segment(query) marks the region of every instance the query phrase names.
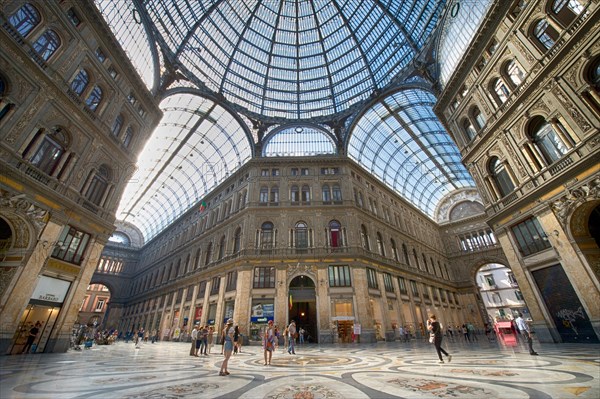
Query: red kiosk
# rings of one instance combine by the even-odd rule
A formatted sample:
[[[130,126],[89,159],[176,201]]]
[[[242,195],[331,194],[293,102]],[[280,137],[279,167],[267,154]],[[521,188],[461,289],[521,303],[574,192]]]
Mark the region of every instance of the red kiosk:
[[[500,341],[506,345],[511,346],[516,346],[517,342],[516,329],[511,321],[499,321],[495,323],[494,328],[496,332],[497,336]]]

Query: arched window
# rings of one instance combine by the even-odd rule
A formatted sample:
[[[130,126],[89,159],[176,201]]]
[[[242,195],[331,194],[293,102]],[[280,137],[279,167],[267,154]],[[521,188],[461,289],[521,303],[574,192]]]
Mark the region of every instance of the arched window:
[[[552,126],[541,117],[536,117],[531,121],[529,126],[531,138],[537,149],[539,150],[547,164],[551,164],[559,160],[562,156],[568,152],[568,148],[557,133]]]
[[[407,248],[405,244],[402,244],[402,249],[403,253],[404,261],[406,265],[410,266],[410,261],[408,252]]]
[[[73,80],[71,84],[71,90],[77,94],[78,95],[82,95],[82,94],[85,90],[89,82],[89,76],[86,70],[85,69],[81,69],[78,73]]]
[[[212,249],[213,245],[212,242],[209,242],[205,253],[205,266],[209,264],[211,262],[212,254]]]
[[[12,108],[13,104],[5,100],[5,97],[8,91],[7,88],[7,83],[5,79],[1,74],[0,76],[0,121],[5,117]]]
[[[265,222],[261,225],[260,246],[263,249],[271,249],[273,246],[273,238],[274,225],[270,222]]]
[[[341,225],[338,221],[334,220],[329,222],[329,243],[330,247],[336,248],[342,246],[341,237]]]
[[[293,185],[291,188],[290,192],[291,194],[290,196],[292,204],[293,203],[299,203],[300,199],[299,189],[297,185]]]
[[[124,118],[120,113],[116,118],[113,124],[111,129],[111,133],[113,136],[118,137],[119,136],[124,122]]]
[[[123,137],[123,145],[125,148],[129,148],[130,145],[134,135],[133,130],[131,126],[129,126],[126,130],[126,131]]]
[[[363,208],[364,202],[363,195],[361,191],[359,191],[358,194],[358,203],[359,207]]]
[[[393,254],[394,260],[398,262],[399,260],[398,253],[395,241],[394,239],[390,239],[390,242]]]
[[[303,249],[308,248],[309,244],[308,239],[308,229],[306,223],[302,222],[296,223],[294,232],[295,236],[295,248],[299,249]]]
[[[260,203],[265,204],[268,202],[268,194],[269,196],[268,188],[267,186],[263,186],[260,188],[259,201]]]
[[[331,201],[331,194],[329,185],[326,184],[322,186],[322,198],[323,202],[328,203],[332,202]]]
[[[496,95],[497,100],[499,101],[499,105],[507,101],[508,98],[510,94],[510,92],[508,88],[502,79],[498,78],[494,80],[493,85],[494,92]]]
[[[226,240],[226,239],[224,235],[220,238],[219,247],[218,260],[224,259],[223,258],[225,254]]]
[[[110,169],[105,165],[101,165],[92,177],[91,182],[86,192],[85,196],[87,200],[96,205],[101,206],[104,196],[107,190],[111,175]]]
[[[472,124],[468,118],[465,118],[462,124],[464,133],[469,141],[474,139],[477,133],[475,129]]]
[[[9,16],[8,20],[11,25],[18,31],[21,36],[25,37],[39,24],[41,20],[40,15],[36,8],[29,3],[25,3],[24,5],[19,8],[16,12]]]
[[[61,43],[60,39],[57,33],[50,29],[48,29],[34,42],[32,46],[36,52],[43,60],[48,61],[55,52],[60,47]]]
[[[540,49],[544,51],[549,49],[553,47],[557,40],[559,35],[557,31],[552,27],[551,27],[546,19],[543,19],[538,21],[533,30],[533,34],[536,40],[536,43]]]
[[[518,87],[523,81],[525,77],[525,74],[520,64],[514,59],[506,63],[505,72],[506,76],[508,77],[510,81],[514,86],[514,87]]]
[[[41,143],[33,155],[30,160],[30,163],[48,175],[52,175],[64,154],[68,142],[66,137],[60,128],[56,128],[50,134],[46,134]]]
[[[270,202],[273,204],[278,204],[279,200],[279,190],[278,186],[274,186],[271,188],[270,197]]]
[[[377,244],[378,250],[380,255],[385,256],[385,250],[381,233],[377,232],[376,236],[377,238]]]
[[[233,248],[233,253],[237,253],[240,251],[241,247],[241,229],[239,226],[234,233]]]
[[[370,251],[370,247],[368,237],[367,230],[365,226],[363,225],[361,225],[361,243],[364,250]]]
[[[489,166],[489,171],[492,178],[494,182],[502,197],[504,197],[509,194],[514,190],[514,185],[504,165],[497,157],[493,157],[490,161]]]
[[[480,111],[478,107],[473,107],[472,112],[473,119],[474,119],[476,123],[479,130],[483,129],[485,126],[487,122],[485,117]]]
[[[99,86],[95,86],[89,95],[85,102],[87,106],[90,110],[95,111],[100,103],[101,102],[103,93],[102,90]]]
[[[600,90],[600,56],[598,56],[591,64],[586,75],[586,79],[596,90]]]
[[[577,0],[554,0],[553,4],[551,8],[556,20],[564,27],[566,27],[571,24],[584,9],[581,3]]]
[[[301,199],[304,204],[310,204],[310,189],[308,185],[303,185],[302,188],[301,195]]]
[[[333,197],[333,201],[336,202],[341,202],[342,200],[342,194],[340,186],[336,184],[334,184],[332,189]]]

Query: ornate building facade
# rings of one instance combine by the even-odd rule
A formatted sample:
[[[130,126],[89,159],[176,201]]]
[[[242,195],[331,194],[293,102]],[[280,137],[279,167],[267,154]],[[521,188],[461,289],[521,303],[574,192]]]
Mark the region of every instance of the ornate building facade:
[[[154,0],[122,6],[118,1],[1,1],[0,104],[2,209],[1,349],[17,352],[26,327],[49,313],[40,351],[64,351],[88,284],[104,284],[112,294],[104,328],[156,330],[161,339],[184,339],[194,323],[220,326],[232,317],[251,340],[258,340],[261,327],[270,319],[282,327],[294,318],[317,343],[395,339],[400,324],[422,337],[428,313],[435,313],[444,325],[470,322],[480,327],[489,320],[477,286],[477,270],[488,264],[503,264],[515,275],[541,341],[597,341],[600,331],[598,265],[599,109],[599,14],[597,1],[407,1],[384,5],[380,2],[327,2],[315,9],[312,2],[282,2],[276,11],[268,1],[234,11],[226,1],[205,9],[186,1]]]

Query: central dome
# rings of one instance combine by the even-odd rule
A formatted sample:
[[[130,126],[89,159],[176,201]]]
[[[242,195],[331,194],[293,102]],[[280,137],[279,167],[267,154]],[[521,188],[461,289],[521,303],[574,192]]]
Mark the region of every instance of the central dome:
[[[231,102],[254,114],[271,118],[302,119],[318,118],[336,114],[369,97],[373,91],[383,88],[412,61],[425,44],[436,24],[445,0],[386,1],[382,0],[199,0],[146,0],[143,4],[153,22],[162,50],[168,57],[181,65],[184,74],[192,74],[212,91],[221,94]]]

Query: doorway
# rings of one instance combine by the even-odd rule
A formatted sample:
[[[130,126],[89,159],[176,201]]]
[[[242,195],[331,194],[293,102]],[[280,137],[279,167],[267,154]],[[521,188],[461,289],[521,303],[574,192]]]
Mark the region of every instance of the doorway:
[[[305,330],[304,339],[305,343],[318,343],[317,307],[314,281],[309,276],[302,275],[296,277],[291,281],[289,289],[289,306],[288,321],[295,320],[298,332],[301,328]]]
[[[23,313],[17,330],[13,339],[13,345],[9,354],[21,354],[25,348],[30,332],[35,325],[39,329],[31,346],[27,351],[29,353],[43,353],[61,308],[57,306],[50,306],[46,304],[36,303],[32,300]]]

